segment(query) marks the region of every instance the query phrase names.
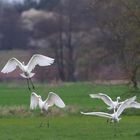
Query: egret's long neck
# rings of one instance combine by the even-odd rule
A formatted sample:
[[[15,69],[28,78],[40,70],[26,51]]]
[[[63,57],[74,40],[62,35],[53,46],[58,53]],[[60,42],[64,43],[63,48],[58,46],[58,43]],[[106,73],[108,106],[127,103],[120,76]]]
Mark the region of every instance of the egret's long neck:
[[[117,98],[117,104],[119,102],[119,98]]]
[[[114,114],[116,111],[114,106],[113,111]]]
[[[25,66],[25,64],[26,63],[22,62],[23,66]]]

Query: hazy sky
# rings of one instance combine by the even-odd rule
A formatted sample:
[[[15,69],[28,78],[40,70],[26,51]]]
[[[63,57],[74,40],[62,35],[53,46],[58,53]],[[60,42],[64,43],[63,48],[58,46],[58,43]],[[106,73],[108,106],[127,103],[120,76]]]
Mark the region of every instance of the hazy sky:
[[[1,1],[11,3],[11,4],[15,2],[22,3],[25,1],[23,0],[0,0]],[[38,2],[41,0],[32,0]]]
[[[1,1],[10,3],[17,2],[21,3],[25,0],[1,0]]]

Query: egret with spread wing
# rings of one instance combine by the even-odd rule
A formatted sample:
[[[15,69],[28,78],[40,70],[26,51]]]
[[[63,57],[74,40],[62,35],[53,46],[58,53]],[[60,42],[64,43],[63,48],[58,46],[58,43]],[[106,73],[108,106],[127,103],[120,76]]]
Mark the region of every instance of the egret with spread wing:
[[[63,101],[56,93],[50,92],[49,93],[47,99],[43,101],[40,95],[38,95],[34,92],[32,92],[31,96],[30,105],[30,109],[33,110],[37,108],[38,106],[41,110],[42,113],[44,109],[45,110],[47,111],[49,107],[53,106],[54,105],[55,105],[60,108],[64,108],[65,107],[65,103]]]
[[[32,92],[30,102],[30,109],[33,110],[37,108],[38,106],[41,110],[41,113],[43,113],[43,111],[47,111],[49,107],[53,106],[54,105],[55,105],[60,108],[64,108],[65,107],[65,103],[63,101],[56,93],[50,92],[49,93],[47,99],[43,101],[40,95],[38,95],[34,92]],[[42,121],[39,127],[41,127],[43,123],[43,121]],[[48,123],[47,124],[49,128],[49,118],[48,120]]]
[[[120,97],[117,97],[116,101],[113,101],[108,95],[101,93],[97,93],[99,94],[89,94],[90,97],[93,98],[101,99],[109,106],[108,109],[111,110],[113,109],[114,111],[115,113],[115,111],[119,106],[120,104],[119,103]]]
[[[13,57],[14,58],[9,59],[5,66],[4,67],[1,71],[3,73],[8,73],[13,71],[18,67],[20,68],[23,73],[21,74],[20,75],[28,80],[27,81],[27,82],[29,90],[30,90],[29,82],[31,82],[33,89],[35,88],[32,81],[31,80],[31,76],[32,78],[35,74],[36,73],[32,73],[32,71],[35,67],[36,65],[43,66],[47,66],[51,65],[54,61],[54,59],[43,55],[37,54],[36,54],[32,56],[27,65],[24,64],[24,62],[22,63],[17,59]]]
[[[97,116],[104,117],[111,119],[112,122],[119,122],[120,119],[122,119],[118,117],[122,114],[122,113],[124,110],[125,109],[128,107],[129,107],[130,104],[136,100],[136,96],[135,96],[131,98],[126,100],[121,104],[117,110],[118,111],[116,111],[112,114],[107,113],[103,112],[89,112],[87,113],[81,112],[81,114],[88,115],[93,115]]]

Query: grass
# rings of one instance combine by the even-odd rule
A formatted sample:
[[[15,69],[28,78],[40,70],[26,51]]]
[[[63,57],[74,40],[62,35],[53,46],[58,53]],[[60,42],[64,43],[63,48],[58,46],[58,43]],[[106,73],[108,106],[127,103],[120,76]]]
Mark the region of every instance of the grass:
[[[137,95],[138,101],[140,100],[139,96],[140,92],[139,90],[137,91],[134,90],[125,85],[116,85],[118,86],[112,85],[113,86],[107,85],[95,85],[91,83],[66,83],[62,84],[56,85],[38,84],[34,84],[36,85],[36,93],[39,94],[45,99],[50,91],[56,92],[65,102],[67,106],[73,106],[80,109],[86,110],[90,109],[88,110],[94,109],[92,110],[97,110],[101,109],[102,110],[106,108],[105,104],[100,100],[96,99],[96,100],[91,99],[88,95],[92,93],[96,93],[100,92],[108,94],[112,99],[116,100],[117,95],[118,96],[121,96],[122,101],[123,100],[132,96]],[[30,103],[30,99],[31,91],[30,93],[25,85],[25,83],[20,83],[18,84],[20,85],[7,83],[8,84],[1,84],[0,87],[0,106],[25,106],[28,108]]]
[[[0,133],[1,131],[0,139],[9,140],[42,140],[46,139],[51,140],[86,140],[84,139],[93,140],[93,139],[100,140],[102,139],[107,140],[135,140],[139,140],[140,138],[140,118],[135,116],[131,117],[124,117],[121,123],[119,123],[118,129],[115,133],[114,130],[114,124],[107,124],[105,120],[101,118],[95,117],[75,116],[70,116],[72,117],[66,116],[68,117],[55,117],[49,118],[50,123],[50,127],[47,126],[48,118],[37,117],[29,118],[6,118],[0,119]],[[40,124],[43,120],[44,123],[40,128]]]
[[[95,85],[91,83],[62,83],[58,85],[36,84],[36,93],[41,95],[45,99],[49,91],[57,92],[65,102],[67,106],[64,110],[60,110],[55,107],[50,110],[48,115],[41,115],[39,110],[31,112],[29,109],[30,93],[24,83],[14,84],[8,83],[4,84],[4,83],[0,85],[0,139],[7,140],[42,140],[46,139],[51,140],[90,140],[94,139],[99,140],[103,139],[106,140],[139,140],[140,138],[140,113],[139,109],[130,109],[124,113],[126,115],[122,115],[122,119],[119,124],[119,129],[116,136],[113,135],[115,134],[114,129],[115,129],[113,124],[107,124],[105,118],[102,118],[90,116],[84,116],[79,113],[81,111],[106,111],[106,105],[101,101],[96,99],[96,100],[91,99],[88,94],[101,92],[106,93],[112,97],[115,100],[117,96],[121,96],[122,100],[137,95],[138,99],[136,100],[140,102],[139,90],[132,89],[125,85],[110,86],[108,85]],[[50,127],[47,126],[48,120],[50,123]],[[40,125],[42,121],[44,124]]]

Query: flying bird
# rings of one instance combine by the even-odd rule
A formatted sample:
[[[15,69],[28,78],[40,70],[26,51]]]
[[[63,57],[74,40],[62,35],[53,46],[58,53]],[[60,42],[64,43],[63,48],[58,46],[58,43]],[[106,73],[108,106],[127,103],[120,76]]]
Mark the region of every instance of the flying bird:
[[[32,92],[30,102],[30,109],[33,110],[37,108],[38,106],[41,110],[42,113],[44,110],[47,111],[49,107],[53,106],[54,105],[55,105],[60,108],[64,108],[65,107],[65,103],[63,101],[56,93],[50,92],[49,93],[47,99],[43,101],[40,95],[38,95],[34,92]]]
[[[120,98],[119,95],[116,99],[116,101],[113,101],[108,95],[101,93],[97,93],[99,94],[90,94],[88,95],[92,98],[95,98],[103,100],[104,102],[105,103],[109,106],[108,109],[111,110],[113,109],[114,111],[119,107],[120,103],[119,102]]]
[[[47,66],[51,65],[54,61],[54,59],[40,54],[34,54],[29,61],[27,65],[24,64],[24,62],[21,62],[17,59],[13,57],[14,58],[9,59],[5,66],[4,67],[1,71],[3,73],[9,73],[13,71],[18,67],[20,68],[23,73],[19,74],[23,77],[27,79],[28,88],[30,91],[30,87],[29,83],[31,83],[34,90],[35,88],[31,79],[31,76],[32,78],[35,74],[36,73],[32,73],[32,71],[35,67],[36,65],[43,66]]]
[[[139,109],[140,107],[140,103],[139,103],[135,101],[131,102],[127,107],[128,108],[135,108]]]
[[[120,119],[122,119],[118,117],[122,114],[122,113],[124,110],[125,109],[133,102],[136,100],[136,96],[135,96],[131,98],[126,100],[121,104],[117,110],[118,111],[116,111],[112,114],[111,114],[104,112],[89,112],[87,113],[81,112],[81,114],[88,115],[93,115],[97,116],[104,117],[111,119],[112,122],[119,122]]]
[[[65,107],[65,103],[63,101],[56,93],[50,92],[49,93],[47,99],[43,101],[40,95],[38,95],[34,92],[31,93],[30,104],[30,109],[33,110],[37,108],[38,107],[41,109],[41,113],[43,113],[43,111],[47,111],[48,109],[54,105],[55,105],[60,108],[64,108]],[[49,116],[48,118],[48,122],[47,124],[49,129],[50,122],[49,124]],[[41,122],[39,127],[41,127],[43,125],[43,121]]]

